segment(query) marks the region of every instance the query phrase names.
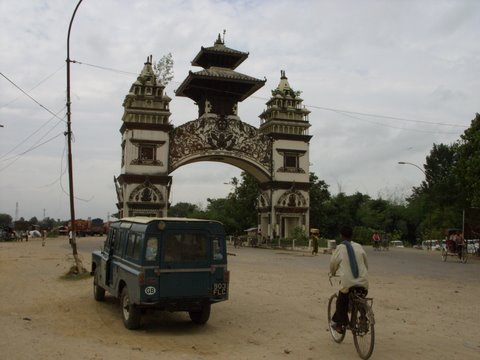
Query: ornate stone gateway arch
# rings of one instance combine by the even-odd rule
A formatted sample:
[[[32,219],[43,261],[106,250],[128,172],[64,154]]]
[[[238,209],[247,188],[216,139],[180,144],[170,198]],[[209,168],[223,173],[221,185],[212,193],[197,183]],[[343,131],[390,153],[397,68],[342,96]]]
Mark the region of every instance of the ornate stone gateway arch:
[[[267,136],[254,127],[235,118],[222,118],[215,115],[207,115],[187,123],[173,130],[170,139],[169,173],[181,166],[198,161],[217,161],[234,165],[251,174],[262,183],[270,180],[272,168],[272,140]]]
[[[164,86],[158,83],[152,68],[152,58],[148,58],[141,73],[125,98],[123,124],[120,130],[122,137],[122,165],[120,177],[114,178],[118,200],[117,206],[121,216],[167,216],[168,202],[172,180],[171,173],[181,166],[200,161],[215,161],[230,164],[247,172],[256,178],[261,188],[257,206],[259,234],[265,238],[290,237],[296,227],[309,230],[309,142],[311,137],[308,133],[309,123],[308,116],[309,112],[302,104],[300,93],[291,88],[283,70],[279,83],[261,116],[259,129],[242,121],[237,113],[237,105],[265,84],[266,82],[234,71],[247,58],[249,54],[226,47],[220,35],[212,47],[202,48],[192,62],[192,66],[201,66],[203,70],[190,73],[176,91],[176,95],[189,97],[198,105],[199,117],[176,128],[169,123],[169,97],[163,94]]]

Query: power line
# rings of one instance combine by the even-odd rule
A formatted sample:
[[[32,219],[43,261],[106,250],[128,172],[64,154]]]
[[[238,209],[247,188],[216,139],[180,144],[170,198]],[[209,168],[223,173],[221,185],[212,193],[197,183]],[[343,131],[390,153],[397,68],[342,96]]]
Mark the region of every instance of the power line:
[[[18,144],[6,153],[0,156],[0,162],[1,162],[3,158],[11,153],[37,133],[44,127],[52,120],[56,117],[54,116],[53,116],[50,118],[36,130],[28,136]],[[65,106],[64,106],[55,114],[57,115],[65,109]],[[55,126],[59,124],[59,122],[57,122]]]
[[[311,108],[316,108],[321,110],[332,111],[337,113],[346,114],[362,115],[367,116],[381,118],[410,122],[421,123],[431,125],[447,126],[452,127],[457,127],[466,128],[467,126],[462,125],[445,123],[437,122],[432,122],[420,120],[416,120],[398,117],[389,116],[369,113],[356,112],[352,111],[338,109],[318,106],[312,105],[304,105]]]
[[[14,163],[22,157],[20,156],[22,156],[31,151],[52,141],[58,137],[62,135],[64,135],[64,133],[63,132],[56,135],[42,143],[35,146],[33,146],[22,153],[19,154],[7,160],[12,160],[10,163],[2,168],[0,168],[0,171],[3,171]]]
[[[58,116],[45,106],[43,105],[35,99],[24,90],[16,84],[5,75],[1,72],[0,71],[0,75],[3,77],[20,91],[37,104],[42,108],[54,116],[60,119]]]
[[[434,131],[417,129],[405,128],[386,124],[370,120],[360,118],[352,115],[348,113],[342,113],[340,112],[339,114],[355,119],[366,122],[370,123],[384,127],[402,130],[416,132],[426,133],[445,134],[449,134],[458,135],[458,133],[456,132],[446,132]],[[314,134],[318,131],[316,131],[312,134]]]
[[[316,105],[311,105],[305,104],[306,107],[335,112],[342,115],[349,116],[346,114],[355,115],[359,115],[393,120],[417,123],[429,125],[457,127],[465,129],[469,126],[447,123],[437,122],[433,122],[422,120],[411,119],[386,115],[353,111],[340,109]],[[434,133],[457,134],[449,132],[427,131],[423,130],[409,129],[391,126],[376,122],[370,121],[353,116],[348,117],[362,121],[366,121],[378,125],[403,130]],[[128,75],[139,75],[135,73],[97,65],[76,61],[71,62],[94,67],[100,69]],[[267,101],[271,99],[256,96],[249,96],[252,98]],[[230,91],[222,91],[225,93],[235,95],[240,95],[242,94]],[[176,81],[172,81],[172,83],[181,84]],[[217,90],[212,88],[209,90]]]
[[[75,60],[72,60],[69,62],[77,64],[84,65],[96,68],[103,70],[109,71],[126,75],[133,75],[138,76],[138,73],[136,73],[120,70],[107,67],[98,65],[91,64]]]
[[[36,85],[29,89],[29,91],[31,91],[35,89],[53,76],[65,67],[65,64],[62,65],[62,66],[49,75],[43,79],[38,83]],[[16,98],[0,106],[0,109],[5,107],[16,101],[20,96],[17,96]]]
[[[62,152],[60,164],[60,175],[57,179],[50,183],[42,186],[40,186],[40,188],[44,188],[49,187],[60,181],[60,185],[62,188],[63,191],[63,187],[61,182],[64,174],[66,173],[68,167],[64,166],[64,160],[66,151],[67,143],[66,139],[65,137],[64,146]]]

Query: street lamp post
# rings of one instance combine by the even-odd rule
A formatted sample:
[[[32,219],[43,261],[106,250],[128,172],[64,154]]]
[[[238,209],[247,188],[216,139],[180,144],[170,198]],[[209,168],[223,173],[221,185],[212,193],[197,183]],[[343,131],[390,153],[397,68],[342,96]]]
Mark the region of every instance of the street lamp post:
[[[400,161],[399,160],[398,164],[403,165],[411,165],[417,168],[426,176],[427,176],[425,172],[422,168],[417,165],[413,163]]]
[[[425,171],[419,166],[413,163],[409,162],[399,161],[398,164],[403,165],[410,165],[415,167],[421,171],[425,176],[426,179],[427,177],[427,175]],[[431,225],[431,221],[430,214],[429,212],[429,226]],[[427,243],[427,248],[430,249],[431,245],[431,243]],[[424,202],[427,203],[427,201]],[[427,199],[428,201],[428,198]],[[428,212],[428,209],[427,210]]]

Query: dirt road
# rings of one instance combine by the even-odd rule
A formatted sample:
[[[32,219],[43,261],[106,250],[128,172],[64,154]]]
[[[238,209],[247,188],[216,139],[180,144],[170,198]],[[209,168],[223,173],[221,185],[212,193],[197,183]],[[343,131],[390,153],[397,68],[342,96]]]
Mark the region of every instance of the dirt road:
[[[231,273],[230,300],[213,306],[211,318],[205,326],[195,326],[184,313],[156,313],[143,319],[141,331],[128,331],[122,324],[118,302],[109,295],[102,304],[93,300],[91,279],[72,281],[61,280],[69,265],[65,239],[48,239],[45,247],[41,247],[41,241],[33,239],[28,242],[0,243],[0,359],[119,359],[358,359],[350,333],[340,346],[331,340],[326,324],[326,304],[333,289],[327,281],[328,255],[311,256],[307,253],[244,248],[230,250],[237,255],[228,257]],[[480,288],[478,280],[480,261],[463,264],[450,260],[445,264],[432,256],[432,271],[412,270],[419,261],[413,250],[393,250],[382,253],[369,251],[371,287],[376,318],[376,345],[372,359],[480,359],[480,339],[478,332],[480,321]],[[90,267],[90,254],[83,252],[85,266]],[[447,266],[448,272],[451,276],[440,276]]]

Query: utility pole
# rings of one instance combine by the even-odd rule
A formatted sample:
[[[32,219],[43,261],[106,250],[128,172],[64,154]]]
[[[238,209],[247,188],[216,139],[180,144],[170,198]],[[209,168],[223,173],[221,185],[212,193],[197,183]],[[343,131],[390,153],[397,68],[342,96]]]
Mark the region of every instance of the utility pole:
[[[68,158],[69,186],[69,193],[71,222],[71,233],[72,231],[71,245],[78,273],[80,273],[83,267],[79,258],[78,255],[76,240],[76,232],[75,215],[74,200],[73,177],[72,151],[71,140],[72,136],[71,125],[71,107],[70,84],[70,34],[74,18],[79,6],[83,0],[79,0],[72,15],[69,25],[67,39],[67,60],[66,58],[67,67],[67,128]]]

